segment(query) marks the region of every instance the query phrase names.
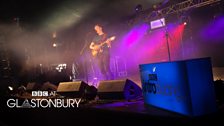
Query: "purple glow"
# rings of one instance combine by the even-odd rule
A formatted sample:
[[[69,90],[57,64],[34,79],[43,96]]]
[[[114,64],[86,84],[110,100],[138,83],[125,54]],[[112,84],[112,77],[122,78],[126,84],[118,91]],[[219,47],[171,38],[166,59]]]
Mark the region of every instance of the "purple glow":
[[[195,40],[189,39],[185,41],[183,47],[184,47],[183,50],[183,57],[186,59],[198,58],[199,56],[199,51],[198,53],[199,49],[195,43],[197,42],[193,41]]]
[[[202,30],[200,33],[200,36],[203,40],[211,42],[217,41],[215,42],[223,42],[224,38],[223,34],[224,32],[224,16],[222,16],[220,17],[215,19],[203,29]]]
[[[164,28],[158,29],[151,31],[149,31],[149,26],[145,24],[142,25],[138,26],[137,26],[130,30],[130,31],[123,35],[123,36],[118,43],[117,41],[118,46],[115,48],[113,48],[113,52],[114,56],[118,56],[122,59],[125,59],[127,62],[127,69],[129,73],[128,73],[130,76],[130,72],[136,74],[138,74],[138,65],[140,64],[151,63],[155,62],[168,61],[168,54],[166,40],[166,29]],[[170,47],[171,57],[172,60],[179,60],[181,56],[181,46],[182,34],[185,26],[181,25],[169,24],[167,28],[169,35],[168,39]]]
[[[125,46],[129,46],[128,47],[132,46],[140,40],[144,35],[148,29],[150,27],[146,24],[143,24],[143,25],[135,27],[125,36],[124,37],[122,41],[127,45]]]

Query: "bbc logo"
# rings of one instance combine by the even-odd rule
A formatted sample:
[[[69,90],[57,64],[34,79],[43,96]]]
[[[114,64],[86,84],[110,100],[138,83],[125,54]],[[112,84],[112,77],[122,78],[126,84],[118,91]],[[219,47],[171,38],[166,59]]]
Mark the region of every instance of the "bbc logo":
[[[32,91],[32,96],[49,96],[48,93],[48,91]]]

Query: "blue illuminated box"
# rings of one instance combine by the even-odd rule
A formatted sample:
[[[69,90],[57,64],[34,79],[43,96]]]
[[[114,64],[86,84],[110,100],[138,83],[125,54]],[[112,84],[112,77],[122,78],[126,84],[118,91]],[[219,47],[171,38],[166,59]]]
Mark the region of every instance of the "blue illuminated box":
[[[206,114],[215,112],[217,110],[213,80],[211,60],[210,58],[202,58],[198,59],[186,60],[182,61],[168,62],[145,64],[139,65],[141,78],[142,88],[144,99],[145,104],[154,106],[185,115],[190,116],[198,116]]]

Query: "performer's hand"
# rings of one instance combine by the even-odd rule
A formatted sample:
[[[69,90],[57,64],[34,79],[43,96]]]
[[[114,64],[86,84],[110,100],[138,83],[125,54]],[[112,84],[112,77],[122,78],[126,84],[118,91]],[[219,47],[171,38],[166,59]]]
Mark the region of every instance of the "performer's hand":
[[[117,37],[113,36],[112,37],[111,36],[107,42],[106,41],[108,48],[111,48],[111,41],[115,40],[115,38]]]
[[[90,49],[94,49],[95,45],[94,42],[91,42],[90,46],[89,47]]]
[[[117,37],[113,36],[110,38],[110,41],[116,40],[114,39]]]
[[[111,42],[109,40],[107,43],[107,47],[110,48],[111,48]]]

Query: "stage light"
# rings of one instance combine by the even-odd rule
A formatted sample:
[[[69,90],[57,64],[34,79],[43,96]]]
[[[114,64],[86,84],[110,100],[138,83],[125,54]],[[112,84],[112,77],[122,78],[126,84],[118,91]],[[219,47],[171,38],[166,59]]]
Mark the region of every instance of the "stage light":
[[[14,89],[12,86],[8,86],[7,93],[10,95],[14,95],[15,94],[15,90]]]
[[[8,89],[11,91],[13,91],[13,87],[9,86],[8,85]]]
[[[57,44],[55,43],[53,43],[53,47],[57,47]]]
[[[190,23],[190,16],[189,16],[184,15],[180,16],[180,24],[188,25],[186,24]]]
[[[150,22],[151,28],[152,29],[154,29],[166,26],[165,19],[166,18],[160,18],[162,19],[158,19]]]

